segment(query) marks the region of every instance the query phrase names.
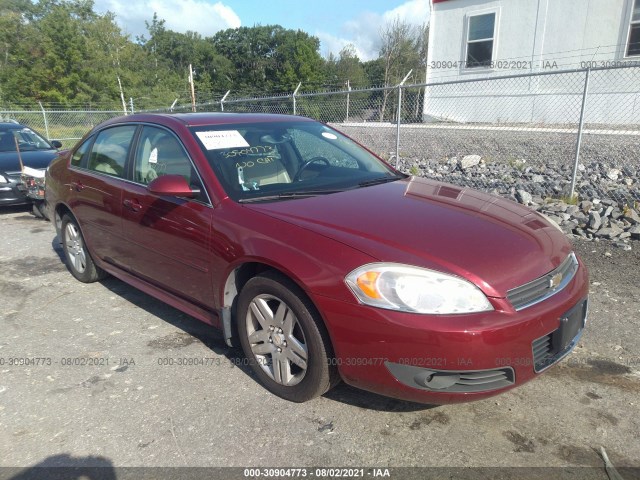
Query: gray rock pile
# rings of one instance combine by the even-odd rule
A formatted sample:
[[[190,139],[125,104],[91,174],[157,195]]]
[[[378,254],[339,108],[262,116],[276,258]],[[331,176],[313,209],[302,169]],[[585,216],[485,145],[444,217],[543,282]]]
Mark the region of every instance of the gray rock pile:
[[[478,155],[468,155],[460,157],[455,156],[441,161],[426,159],[403,159],[399,166],[404,171],[437,179],[460,185],[466,185],[508,196],[512,194],[512,190],[525,192],[533,196],[558,198],[564,196],[569,196],[572,171],[572,166],[568,164],[533,165],[523,160],[498,161],[484,158]],[[588,165],[580,164],[577,171],[576,190],[580,198],[609,198],[621,201],[640,202],[640,171],[630,166],[625,166],[619,169],[600,162],[593,162]]]
[[[528,204],[535,209],[559,225],[565,233],[588,239],[598,240],[603,239],[614,241],[615,245],[622,248],[630,249],[629,240],[640,240],[640,216],[637,210],[627,205],[621,205],[612,200],[606,199],[583,200],[576,204],[568,204],[560,200],[545,200],[535,198],[542,203],[536,203],[533,198]]]

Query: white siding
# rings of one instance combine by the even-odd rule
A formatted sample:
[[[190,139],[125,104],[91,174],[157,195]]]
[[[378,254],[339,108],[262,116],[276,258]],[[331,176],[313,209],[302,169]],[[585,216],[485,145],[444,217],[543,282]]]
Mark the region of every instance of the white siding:
[[[547,72],[584,67],[635,63],[640,64],[640,57],[624,59],[632,0],[449,0],[432,5],[427,84],[543,71]],[[464,122],[575,123],[578,118],[584,74],[569,74],[549,77],[523,78],[490,82],[427,87],[424,112],[426,120],[437,119]],[[638,93],[638,74],[634,69],[592,73],[591,91],[596,95],[589,105],[587,121],[594,123],[629,123],[629,118],[640,113]],[[467,20],[469,16],[493,11],[497,13],[493,68],[466,68],[464,64]]]

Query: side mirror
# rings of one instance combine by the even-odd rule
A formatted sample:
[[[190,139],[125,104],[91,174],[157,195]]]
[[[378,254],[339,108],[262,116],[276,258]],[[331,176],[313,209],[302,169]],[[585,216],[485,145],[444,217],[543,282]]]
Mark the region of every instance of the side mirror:
[[[56,149],[58,149],[62,148],[62,144],[61,142],[57,140],[54,140],[50,142],[52,146]]]
[[[172,196],[190,198],[196,197],[201,192],[192,189],[183,176],[179,175],[163,175],[150,182],[147,188],[151,193],[161,196]]]

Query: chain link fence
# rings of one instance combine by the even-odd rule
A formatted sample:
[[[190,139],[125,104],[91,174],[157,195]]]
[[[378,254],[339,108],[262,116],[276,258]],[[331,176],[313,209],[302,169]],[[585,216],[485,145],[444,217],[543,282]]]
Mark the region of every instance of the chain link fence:
[[[580,199],[606,199],[628,204],[640,201],[640,66],[611,68],[546,71],[530,74],[496,76],[487,78],[338,92],[304,93],[290,96],[231,100],[224,103],[224,111],[300,114],[334,125],[404,171],[464,186],[470,186],[525,201],[560,198],[570,201],[576,193]]]
[[[524,201],[563,198],[569,201],[575,192],[581,199],[601,198],[628,204],[640,201],[640,66],[552,71],[513,75],[498,75],[486,78],[369,89],[306,93],[254,98],[229,98],[228,92],[221,100],[196,105],[197,111],[295,114],[310,117],[334,125],[404,171],[464,186],[470,186]],[[69,146],[95,125],[111,117],[121,115],[122,111],[0,111],[0,116],[13,118]],[[192,105],[184,105],[157,112],[190,112]]]
[[[48,110],[43,109],[39,110],[0,110],[0,120],[13,120],[30,127],[51,140],[57,140],[62,142],[64,148],[70,148],[89,131],[98,124],[116,116],[123,115],[123,111],[108,110],[88,111]]]
[[[402,103],[402,124],[399,155],[401,167],[460,185],[468,185],[513,197],[572,198],[574,192],[581,198],[611,199],[619,203],[639,201],[638,174],[640,159],[640,67],[549,72],[532,75],[504,76],[481,80],[422,85],[423,94]],[[411,125],[418,102],[424,102],[422,124]],[[405,91],[417,93],[418,87],[410,86]]]

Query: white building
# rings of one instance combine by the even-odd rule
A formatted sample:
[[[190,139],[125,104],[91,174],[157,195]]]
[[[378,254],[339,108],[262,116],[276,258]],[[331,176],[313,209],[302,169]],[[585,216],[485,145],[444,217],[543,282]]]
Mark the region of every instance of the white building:
[[[638,68],[603,71],[595,70],[590,73],[587,121],[591,123],[640,123],[640,0],[431,0],[431,10],[427,84],[442,84],[426,88],[424,120],[443,120],[461,122],[574,123],[579,115],[585,76],[583,72],[472,83],[443,84],[447,82],[538,72],[551,73],[569,69],[612,67],[637,64]]]

